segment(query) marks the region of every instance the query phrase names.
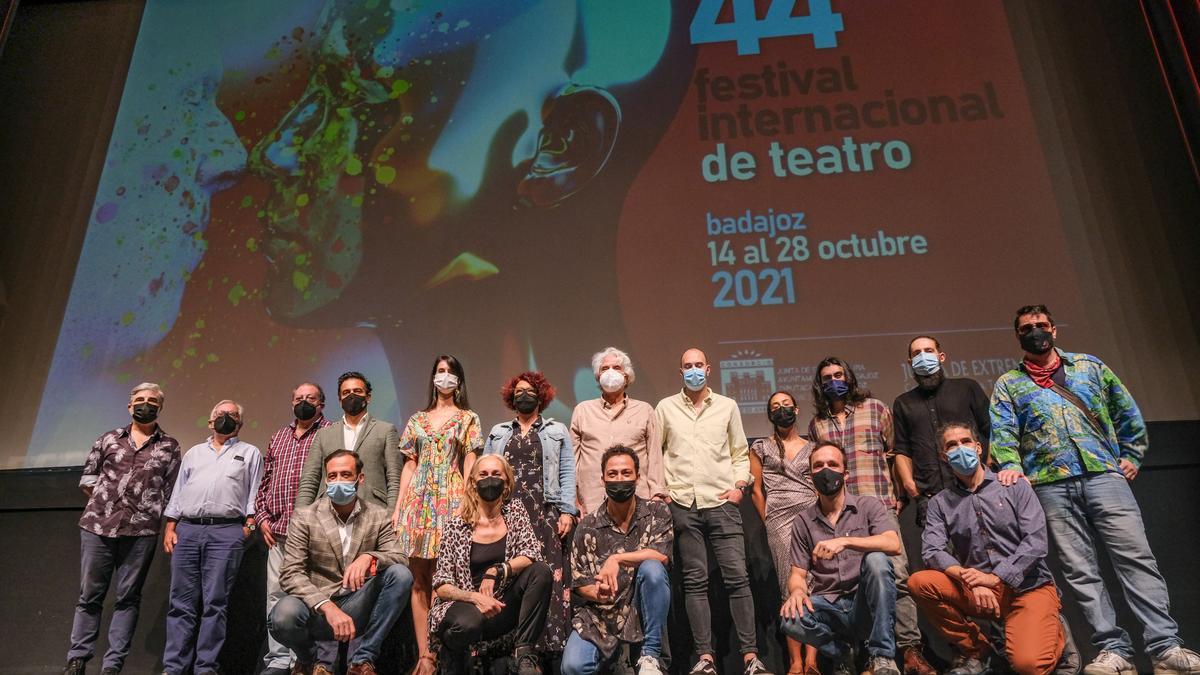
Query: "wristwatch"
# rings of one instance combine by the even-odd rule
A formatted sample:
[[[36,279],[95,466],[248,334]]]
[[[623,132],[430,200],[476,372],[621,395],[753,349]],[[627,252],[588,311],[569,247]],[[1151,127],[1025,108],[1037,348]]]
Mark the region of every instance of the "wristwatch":
[[[252,518],[245,523],[244,527],[250,531],[250,532],[254,532],[257,528],[256,521]]]

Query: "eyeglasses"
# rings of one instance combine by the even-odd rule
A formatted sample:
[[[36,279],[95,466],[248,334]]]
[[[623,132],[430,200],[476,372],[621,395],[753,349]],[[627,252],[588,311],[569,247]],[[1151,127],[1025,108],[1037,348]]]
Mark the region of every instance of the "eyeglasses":
[[[1021,325],[1017,330],[1019,334],[1026,335],[1037,329],[1047,333],[1054,327],[1048,322],[1044,321],[1042,322],[1034,322]]]

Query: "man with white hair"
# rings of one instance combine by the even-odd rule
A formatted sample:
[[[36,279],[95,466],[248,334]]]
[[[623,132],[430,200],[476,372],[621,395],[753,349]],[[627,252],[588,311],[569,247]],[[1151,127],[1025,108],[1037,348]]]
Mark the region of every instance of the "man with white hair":
[[[184,456],[172,496],[164,514],[168,518],[164,533],[164,550],[172,555],[164,669],[169,675],[181,675],[186,672],[206,675],[219,673],[217,660],[224,641],[229,593],[236,579],[243,553],[243,542],[254,529],[255,500],[263,463],[260,451],[254,446],[240,440],[238,434],[244,422],[242,406],[231,400],[221,400],[210,413],[208,427],[214,432],[206,441],[191,448]]]
[[[99,436],[87,457],[79,485],[89,499],[79,522],[81,541],[80,597],[76,607],[65,675],[81,675],[92,656],[99,631],[103,604],[110,584],[115,586],[115,601],[102,668],[103,675],[119,673],[129,652],[138,617],[142,588],[152,560],[164,508],[170,498],[181,460],[178,442],[159,427],[157,419],[165,398],[159,385],[145,381],[132,389],[127,409],[131,417],[130,423]]]
[[[635,380],[635,372],[630,357],[624,352],[614,347],[608,347],[592,356],[592,369],[602,392],[601,397],[578,403],[573,412],[570,428],[576,463],[576,495],[581,517],[599,507],[606,497],[600,461],[606,449],[619,445],[631,448],[637,454],[639,465],[644,468],[639,473],[636,494],[643,499],[662,498],[666,493],[663,471],[661,434],[654,408],[649,403],[628,397],[626,390]]]

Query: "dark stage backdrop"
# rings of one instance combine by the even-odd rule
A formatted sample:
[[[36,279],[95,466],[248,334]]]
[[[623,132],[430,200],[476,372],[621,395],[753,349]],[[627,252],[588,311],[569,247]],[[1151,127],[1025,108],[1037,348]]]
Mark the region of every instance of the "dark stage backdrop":
[[[776,388],[792,389],[806,405],[813,364],[833,352],[854,364],[861,380],[887,401],[912,384],[903,346],[915,333],[936,333],[949,351],[948,372],[990,383],[1018,357],[1010,315],[1022,303],[1044,302],[1056,310],[1063,347],[1100,354],[1125,379],[1151,420],[1200,418],[1200,343],[1197,339],[1197,186],[1137,3],[921,0],[789,2],[533,0],[413,2],[97,0],[23,3],[0,61],[0,345],[1,468],[77,465],[98,433],[121,419],[130,385],[157,380],[168,392],[162,421],[186,446],[200,440],[213,402],[235,396],[249,409],[245,438],[260,445],[287,417],[289,389],[303,379],[331,385],[340,371],[361,369],[375,381],[374,414],[399,423],[424,400],[433,355],[450,352],[464,360],[475,407],[487,425],[506,416],[496,392],[504,376],[536,366],[559,387],[550,415],[565,419],[576,402],[598,395],[587,358],[609,343],[628,349],[639,369],[632,395],[652,401],[679,388],[677,358],[692,343],[708,349],[715,388],[738,399],[750,434],[766,433],[765,399]]]

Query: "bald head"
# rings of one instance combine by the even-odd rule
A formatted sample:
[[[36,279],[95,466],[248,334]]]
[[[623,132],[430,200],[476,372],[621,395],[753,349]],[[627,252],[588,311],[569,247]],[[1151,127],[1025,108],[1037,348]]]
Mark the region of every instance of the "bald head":
[[[681,358],[681,369],[686,370],[693,367],[704,368],[707,364],[707,358],[703,351],[698,348],[692,348],[686,349]]]

